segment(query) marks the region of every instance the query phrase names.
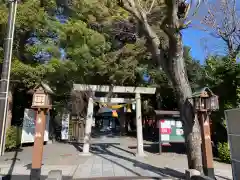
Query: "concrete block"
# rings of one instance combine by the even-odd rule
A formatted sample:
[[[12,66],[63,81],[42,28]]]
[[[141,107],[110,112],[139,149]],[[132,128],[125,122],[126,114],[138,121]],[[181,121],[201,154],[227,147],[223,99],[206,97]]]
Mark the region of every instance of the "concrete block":
[[[191,178],[194,176],[199,176],[202,174],[200,172],[195,169],[188,169],[185,171],[186,179],[187,180],[193,180]]]
[[[53,170],[48,173],[48,177],[47,180],[62,180],[62,171],[60,170]]]

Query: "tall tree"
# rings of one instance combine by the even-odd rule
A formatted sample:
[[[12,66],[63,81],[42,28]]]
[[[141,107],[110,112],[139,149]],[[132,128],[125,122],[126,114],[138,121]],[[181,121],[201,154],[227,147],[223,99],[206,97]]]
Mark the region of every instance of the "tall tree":
[[[183,54],[183,47],[181,29],[186,27],[188,23],[186,25],[186,19],[190,5],[184,1],[173,0],[169,1],[160,0],[160,1],[153,0],[149,1],[137,0],[119,0],[118,4],[127,11],[135,18],[145,37],[154,62],[158,64],[163,69],[174,88],[177,95],[181,114],[181,118],[184,124],[185,137],[188,153],[188,162],[189,168],[194,169],[202,170],[201,147],[200,129],[198,120],[194,113],[191,100],[189,99],[192,95],[191,87],[187,75]],[[154,20],[158,27],[163,32],[159,35],[151,24]]]

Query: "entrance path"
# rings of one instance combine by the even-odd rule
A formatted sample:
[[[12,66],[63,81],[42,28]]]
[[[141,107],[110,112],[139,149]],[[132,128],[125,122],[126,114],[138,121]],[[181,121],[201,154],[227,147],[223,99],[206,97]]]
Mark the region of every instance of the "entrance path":
[[[182,154],[172,153],[163,153],[160,155],[156,153],[152,153],[148,152],[154,145],[153,143],[145,141],[145,152],[147,156],[143,158],[135,157],[137,143],[135,138],[115,138],[104,137],[100,138],[93,139],[93,145],[91,146],[91,150],[92,156],[88,158],[88,160],[83,163],[80,163],[79,166],[74,175],[74,178],[100,177],[119,176],[136,176],[159,177],[164,177],[168,176],[177,178],[178,179],[184,179],[185,175],[184,174],[187,167],[187,159],[186,155]],[[231,165],[215,162],[215,168],[216,178],[220,180],[232,180],[232,174]],[[81,146],[76,147],[81,151]]]
[[[81,152],[82,144],[63,144],[59,143],[46,145],[44,147],[44,151],[42,171],[42,175],[47,175],[50,170],[62,170],[65,179],[69,179],[72,177],[76,179],[80,178],[84,179],[88,178],[105,177],[117,176],[127,176],[133,180],[132,176],[150,176],[152,180],[154,177],[171,176],[180,179],[184,177],[184,173],[187,168],[187,160],[185,155],[174,153],[164,153],[161,155],[147,152],[150,146],[154,145],[149,142],[144,142],[147,156],[143,158],[135,157],[136,147],[137,143],[135,138],[109,137],[97,137],[92,140],[91,150],[92,156],[88,157],[80,156],[78,152]],[[12,174],[17,176],[13,179],[20,180],[19,176],[30,174],[31,161],[32,157],[32,147],[24,147],[22,152],[13,152],[5,153],[4,157],[0,157],[0,174]],[[215,170],[218,180],[232,180],[231,171],[231,166],[221,163],[215,162]],[[28,179],[25,175],[24,179]]]

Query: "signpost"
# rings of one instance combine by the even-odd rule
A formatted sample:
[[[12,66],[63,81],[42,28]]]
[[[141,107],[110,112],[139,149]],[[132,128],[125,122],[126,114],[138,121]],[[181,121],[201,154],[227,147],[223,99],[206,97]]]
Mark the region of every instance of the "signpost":
[[[48,112],[51,108],[51,100],[49,94],[53,93],[49,86],[43,83],[40,83],[42,84],[33,89],[35,90],[34,91],[32,104],[32,108],[36,110],[37,114],[36,116],[34,144],[32,158],[32,167],[30,177],[31,180],[40,180],[41,172],[42,160],[43,152],[44,134],[46,123],[46,112]]]

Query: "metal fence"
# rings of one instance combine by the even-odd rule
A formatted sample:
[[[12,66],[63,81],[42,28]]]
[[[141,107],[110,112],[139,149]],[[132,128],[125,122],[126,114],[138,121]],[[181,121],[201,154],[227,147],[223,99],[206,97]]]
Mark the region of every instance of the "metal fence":
[[[239,180],[240,178],[240,108],[236,109],[227,110],[225,111],[225,115],[227,126],[228,137],[231,154],[232,166],[233,176],[233,180]]]

